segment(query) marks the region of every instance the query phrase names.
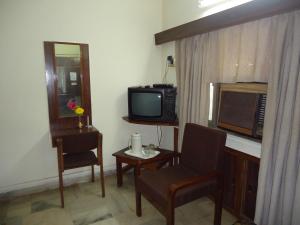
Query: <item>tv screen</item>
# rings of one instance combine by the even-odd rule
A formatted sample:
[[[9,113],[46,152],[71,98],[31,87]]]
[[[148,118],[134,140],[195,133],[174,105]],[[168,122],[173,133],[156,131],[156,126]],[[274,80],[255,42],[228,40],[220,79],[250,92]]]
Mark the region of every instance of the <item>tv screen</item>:
[[[136,116],[153,117],[160,117],[162,113],[162,94],[160,93],[141,93],[143,92],[135,93],[131,93],[132,110],[132,114]]]

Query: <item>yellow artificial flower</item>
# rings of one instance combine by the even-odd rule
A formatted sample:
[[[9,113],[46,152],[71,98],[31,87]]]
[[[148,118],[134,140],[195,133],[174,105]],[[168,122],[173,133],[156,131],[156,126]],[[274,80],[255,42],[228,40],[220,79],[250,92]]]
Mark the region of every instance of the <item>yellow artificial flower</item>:
[[[81,107],[77,107],[75,110],[75,114],[79,116],[82,116],[84,112],[84,109]]]

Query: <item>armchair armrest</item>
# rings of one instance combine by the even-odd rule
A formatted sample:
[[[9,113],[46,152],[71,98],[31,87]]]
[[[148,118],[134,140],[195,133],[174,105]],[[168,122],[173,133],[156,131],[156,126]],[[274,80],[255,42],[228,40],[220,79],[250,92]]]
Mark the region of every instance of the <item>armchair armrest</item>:
[[[216,171],[215,171],[203,176],[196,176],[188,178],[176,183],[171,184],[169,187],[169,196],[172,198],[170,199],[174,199],[176,192],[187,187],[189,187],[198,184],[213,180],[217,179],[220,177],[221,173]]]

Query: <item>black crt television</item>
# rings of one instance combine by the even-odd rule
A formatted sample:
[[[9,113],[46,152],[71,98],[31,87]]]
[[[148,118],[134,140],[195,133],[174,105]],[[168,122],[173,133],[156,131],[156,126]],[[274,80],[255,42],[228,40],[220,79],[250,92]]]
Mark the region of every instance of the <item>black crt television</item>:
[[[176,96],[177,92],[175,87],[128,87],[128,115],[129,119],[136,120],[150,121],[171,122],[175,121],[177,118],[175,110],[176,100]]]

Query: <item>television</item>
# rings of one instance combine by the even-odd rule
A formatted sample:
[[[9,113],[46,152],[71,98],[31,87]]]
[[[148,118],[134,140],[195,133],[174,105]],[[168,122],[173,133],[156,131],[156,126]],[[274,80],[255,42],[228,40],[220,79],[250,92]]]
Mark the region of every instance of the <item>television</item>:
[[[266,102],[267,95],[266,94],[266,84],[222,84],[220,90],[219,110],[218,115],[218,121],[217,126],[224,129],[246,135],[254,138],[261,139],[263,134],[264,117]]]
[[[175,111],[176,97],[177,92],[175,87],[166,85],[167,86],[158,86],[160,85],[152,87],[148,86],[142,87],[128,87],[128,115],[129,119],[136,120],[150,121],[169,122],[174,122],[177,118]]]

